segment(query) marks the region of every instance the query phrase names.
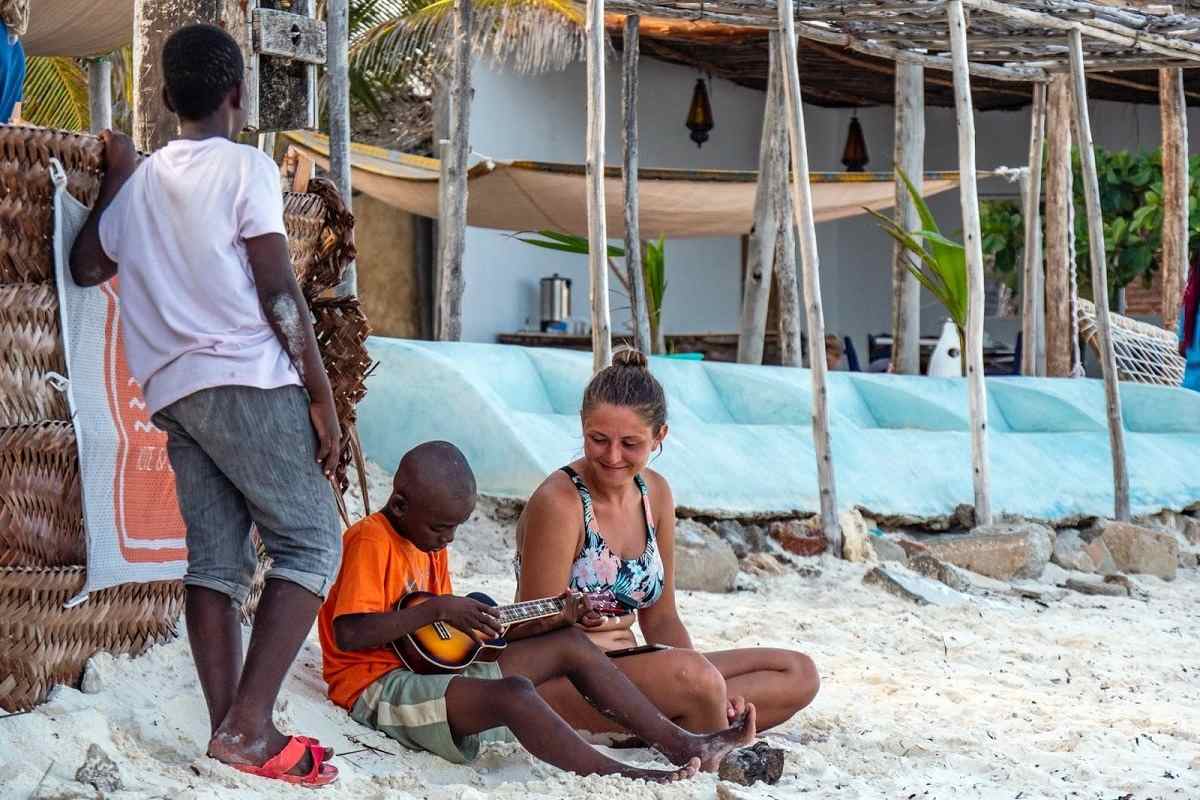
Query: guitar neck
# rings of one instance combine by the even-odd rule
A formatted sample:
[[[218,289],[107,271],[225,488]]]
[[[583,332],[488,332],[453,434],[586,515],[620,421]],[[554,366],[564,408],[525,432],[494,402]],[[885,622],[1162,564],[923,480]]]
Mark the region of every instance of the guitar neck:
[[[498,615],[502,625],[509,626],[519,623],[554,616],[562,611],[564,607],[564,601],[560,598],[545,598],[502,606],[493,609]]]

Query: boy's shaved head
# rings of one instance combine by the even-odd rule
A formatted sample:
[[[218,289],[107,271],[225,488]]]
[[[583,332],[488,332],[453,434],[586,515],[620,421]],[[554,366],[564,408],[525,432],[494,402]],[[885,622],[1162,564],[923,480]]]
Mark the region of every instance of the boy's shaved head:
[[[397,531],[423,550],[437,550],[453,541],[455,529],[469,518],[475,507],[477,491],[475,477],[463,453],[450,442],[435,441],[422,444],[412,449],[402,458],[394,477],[392,496],[383,510]]]
[[[423,495],[451,500],[474,499],[477,493],[475,477],[463,453],[453,444],[443,441],[433,441],[419,445],[411,450],[402,458],[394,478],[394,489],[406,488],[410,491]]]

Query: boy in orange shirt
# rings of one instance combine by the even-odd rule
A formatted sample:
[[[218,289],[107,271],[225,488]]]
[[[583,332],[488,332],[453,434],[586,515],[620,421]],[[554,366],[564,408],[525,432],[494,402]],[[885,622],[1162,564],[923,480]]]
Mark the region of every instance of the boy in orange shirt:
[[[482,734],[507,727],[535,757],[578,774],[615,774],[661,782],[690,778],[698,769],[715,770],[724,754],[753,740],[756,728],[753,705],[726,730],[705,736],[686,732],[664,717],[575,624],[596,625],[601,619],[582,595],[569,596],[560,616],[504,631],[493,608],[472,598],[452,596],[446,547],[453,541],[457,527],[470,517],[476,502],[475,478],[460,450],[446,442],[430,442],[413,449],[401,460],[387,505],[345,532],[342,569],[319,614],[319,631],[330,698],[362,724],[375,728],[413,749],[423,749],[460,764],[476,756]],[[582,739],[538,694],[536,685],[565,676],[605,714],[682,768],[674,771],[635,769],[606,757]],[[463,631],[475,631],[490,639],[505,635],[509,643],[497,662],[472,664],[460,674],[422,675],[409,671],[389,643],[422,627],[440,621]],[[420,605],[395,611],[398,601],[414,590],[441,595]]]

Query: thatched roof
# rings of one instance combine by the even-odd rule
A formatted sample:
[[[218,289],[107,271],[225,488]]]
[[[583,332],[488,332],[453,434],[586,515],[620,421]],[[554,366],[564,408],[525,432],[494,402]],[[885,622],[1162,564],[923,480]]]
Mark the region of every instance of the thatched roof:
[[[690,67],[750,88],[765,90],[768,62],[768,32],[764,28],[715,22],[645,17],[641,20],[640,51],[643,56]],[[893,104],[894,61],[839,46],[802,38],[797,45],[805,101],[821,107],[855,107]],[[1106,73],[1089,71],[1088,94],[1094,100],[1158,104],[1158,77],[1155,69]],[[974,76],[971,83],[976,110],[1015,109],[1031,103],[1031,84]],[[954,107],[951,73],[929,68],[925,73],[927,106]],[[1184,70],[1189,105],[1200,105],[1200,70]],[[606,23],[613,42],[620,47],[624,15],[610,14]]]

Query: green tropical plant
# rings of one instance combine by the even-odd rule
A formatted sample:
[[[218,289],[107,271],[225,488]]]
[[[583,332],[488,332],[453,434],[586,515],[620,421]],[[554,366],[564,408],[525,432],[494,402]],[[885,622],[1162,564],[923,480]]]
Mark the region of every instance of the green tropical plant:
[[[892,219],[872,209],[864,209],[879,222],[882,229],[901,246],[907,255],[904,264],[910,272],[945,308],[955,326],[959,340],[959,349],[962,374],[966,373],[966,330],[969,302],[965,250],[962,244],[946,238],[942,233],[928,206],[903,170],[896,169],[904,183],[921,220],[922,229],[914,232],[907,231]]]
[[[87,72],[83,60],[66,57],[31,56],[26,58],[26,76],[21,116],[23,121],[40,126],[77,131],[87,131],[90,127],[90,110]],[[131,129],[133,87],[132,48],[125,47],[108,55],[112,65],[113,125],[124,130]]]
[[[1020,204],[1011,200],[982,200],[980,205],[981,244],[984,256],[991,259],[993,275],[1015,292],[1018,288],[1021,261],[1020,257],[1024,243],[1024,223]]]
[[[666,278],[665,239],[661,238],[654,242],[644,242],[642,261],[648,318],[650,324],[652,346],[656,354],[664,351],[661,327],[661,314],[667,285]],[[547,230],[537,231],[538,239],[528,234],[514,234],[513,238],[526,244],[546,249],[586,256],[590,251],[589,241],[584,237]],[[625,272],[612,259],[625,257],[626,252],[623,247],[607,245],[607,259],[610,270],[620,284],[627,297],[633,292]]]

